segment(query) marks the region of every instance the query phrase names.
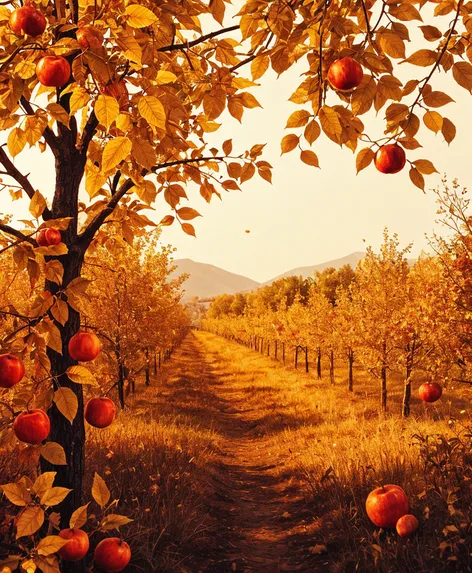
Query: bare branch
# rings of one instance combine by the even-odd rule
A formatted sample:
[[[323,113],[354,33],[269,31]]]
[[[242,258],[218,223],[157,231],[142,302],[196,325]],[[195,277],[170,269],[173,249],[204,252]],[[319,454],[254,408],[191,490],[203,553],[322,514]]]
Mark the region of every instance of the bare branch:
[[[2,223],[0,223],[0,231],[17,238],[22,242],[24,241],[28,242],[34,246],[38,246],[35,240],[10,226]]]
[[[232,26],[215,31],[202,36],[201,37],[191,41],[179,44],[174,44],[160,48],[157,50],[161,52],[166,52],[180,50],[184,50],[195,46],[217,36],[233,31],[240,29],[239,25],[234,25]]]

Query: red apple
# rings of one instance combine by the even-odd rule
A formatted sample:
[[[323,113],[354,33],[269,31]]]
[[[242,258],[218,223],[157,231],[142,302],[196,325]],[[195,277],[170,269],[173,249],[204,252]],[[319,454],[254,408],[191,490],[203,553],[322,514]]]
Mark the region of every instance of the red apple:
[[[94,553],[94,559],[95,565],[106,573],[118,573],[124,569],[130,561],[131,555],[131,551],[129,545],[117,537],[103,539],[97,546]]]
[[[39,231],[36,241],[39,246],[50,246],[59,244],[62,240],[60,231],[54,228],[46,228]]]
[[[392,144],[387,144],[380,147],[375,154],[374,162],[377,169],[384,174],[395,174],[402,170],[406,162],[406,155],[404,149],[396,143]]]
[[[0,388],[10,388],[20,382],[24,376],[25,372],[25,367],[22,360],[11,354],[2,354],[0,357]]]
[[[69,529],[64,529],[59,532],[59,537],[69,540],[67,544],[60,548],[58,552],[59,556],[64,560],[69,561],[77,561],[83,558],[87,553],[89,549],[89,537],[83,530],[71,528]]]
[[[403,489],[396,485],[389,484],[375,489],[368,496],[366,502],[366,508],[367,514],[370,519],[376,526],[384,528],[394,528],[398,520],[404,515],[408,513],[408,499]]]
[[[99,30],[93,26],[89,25],[85,25],[78,28],[76,33],[76,37],[78,42],[81,47],[82,51],[84,51],[90,48],[94,48],[99,49],[103,44],[103,33]]]
[[[410,514],[406,514],[397,521],[396,528],[397,533],[402,537],[405,537],[413,534],[417,530],[419,523],[417,519],[414,515]]]
[[[99,354],[101,349],[100,341],[97,336],[91,332],[79,332],[70,339],[68,347],[70,356],[75,360],[83,362],[93,361]]]
[[[49,418],[45,412],[38,409],[34,409],[22,413],[16,417],[13,426],[14,433],[19,440],[29,444],[39,444],[48,437],[50,430],[50,422]]]
[[[67,60],[61,56],[45,56],[39,60],[36,66],[36,76],[41,84],[48,87],[60,87],[67,83],[71,74],[71,69]]]
[[[42,35],[46,28],[47,23],[46,19],[42,13],[30,5],[25,5],[13,11],[9,19],[9,25],[11,30],[16,34],[21,35],[25,34],[34,37]]]
[[[435,402],[441,398],[442,392],[442,387],[438,383],[434,382],[430,382],[424,383],[419,387],[419,398],[425,402],[431,403]]]
[[[363,76],[363,71],[361,65],[355,60],[350,57],[345,57],[334,62],[330,65],[327,78],[330,84],[334,89],[343,91],[352,89],[358,86],[362,82]]]
[[[91,425],[98,428],[104,428],[110,425],[116,417],[116,408],[114,403],[110,398],[104,397],[94,397],[87,402],[84,413],[86,421]]]

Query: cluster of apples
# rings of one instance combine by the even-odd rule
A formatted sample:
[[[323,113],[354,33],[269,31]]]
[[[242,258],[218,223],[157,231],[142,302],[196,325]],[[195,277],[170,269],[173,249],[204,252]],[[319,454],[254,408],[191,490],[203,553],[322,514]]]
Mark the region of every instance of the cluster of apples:
[[[56,229],[51,227],[51,228],[42,229],[38,234],[36,241],[38,245],[42,247],[45,246],[53,246],[59,244],[62,240],[60,231]]]
[[[330,66],[327,77],[329,83],[335,90],[342,91],[349,91],[357,87],[361,84],[363,77],[363,71],[361,65],[351,57],[347,56],[333,62]],[[374,164],[379,171],[385,174],[395,174],[402,170],[406,163],[406,155],[404,149],[396,143],[382,145],[377,151],[374,158]]]
[[[413,515],[408,513],[409,508],[408,499],[403,489],[395,484],[388,484],[375,489],[368,496],[366,502],[366,511],[369,518],[376,526],[386,529],[391,529],[395,528],[399,536],[404,537],[412,535],[417,529],[419,524],[417,518]]]
[[[126,567],[130,560],[131,556],[131,551],[129,545],[121,539],[116,537],[103,539],[96,547],[94,553],[94,562],[96,566],[107,573],[119,573]],[[62,538],[69,541],[58,552],[59,556],[64,560],[69,561],[78,561],[84,558],[88,552],[90,543],[88,534],[80,529],[68,528],[60,531],[58,535]]]

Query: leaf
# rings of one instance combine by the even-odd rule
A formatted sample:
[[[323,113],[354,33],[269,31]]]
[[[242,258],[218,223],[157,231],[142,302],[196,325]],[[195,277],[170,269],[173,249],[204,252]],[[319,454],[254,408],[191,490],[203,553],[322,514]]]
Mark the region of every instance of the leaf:
[[[38,506],[28,506],[19,515],[17,522],[17,529],[16,538],[32,535],[40,529],[44,522],[44,512],[42,508]]]
[[[178,78],[177,77],[174,73],[167,70],[159,70],[155,79],[156,83],[160,85],[165,84],[174,83],[176,82]]]
[[[305,126],[308,122],[312,114],[305,110],[299,110],[292,113],[289,117],[286,124],[285,128],[293,128]]]
[[[78,401],[76,396],[72,390],[64,387],[59,389],[55,391],[54,401],[58,409],[61,413],[71,424],[75,418],[78,408]]]
[[[156,186],[153,182],[148,180],[144,180],[142,184],[134,186],[132,189],[138,196],[142,201],[149,205],[155,201],[157,194]]]
[[[301,150],[300,158],[305,164],[316,167],[319,167],[319,161],[317,156],[313,151],[309,150],[303,150],[302,152]]]
[[[389,7],[389,14],[399,20],[404,21],[418,20],[422,21],[421,15],[417,9],[411,4],[405,2],[398,5],[399,6],[391,5]]]
[[[139,99],[138,110],[141,116],[151,125],[165,130],[166,126],[166,113],[163,104],[154,96],[145,96]]]
[[[410,168],[409,175],[410,179],[414,185],[424,191],[424,185],[425,185],[423,176],[421,174],[416,168],[412,167]]]
[[[69,540],[55,535],[50,535],[40,540],[36,548],[39,555],[47,556],[56,553],[65,545],[69,542]]]
[[[131,27],[136,28],[142,28],[150,26],[158,22],[158,18],[152,11],[145,7],[138,4],[130,4],[125,8],[125,13],[128,17],[127,22]]]
[[[41,504],[49,507],[57,505],[63,501],[72,490],[67,488],[61,487],[53,487],[48,490],[41,496],[40,500]]]
[[[143,138],[133,139],[132,146],[132,156],[140,165],[144,167],[149,171],[156,165],[156,152],[154,147],[147,140]]]
[[[38,567],[42,573],[60,573],[59,559],[56,555],[42,556],[38,555],[34,560]]]
[[[70,293],[79,296],[77,295],[85,294],[89,285],[91,282],[90,280],[82,277],[77,278],[72,280],[67,287],[66,294]]]
[[[389,123],[399,123],[409,115],[409,109],[407,105],[398,103],[393,103],[386,109],[386,118]]]
[[[304,132],[304,136],[307,142],[311,145],[312,145],[314,141],[318,138],[321,132],[321,129],[319,125],[316,120],[313,119],[313,120],[308,123],[306,127]]]
[[[251,179],[255,173],[255,167],[253,163],[245,163],[241,170],[240,178],[240,182],[242,183]]]
[[[88,518],[87,512],[88,506],[90,502],[85,505],[81,506],[72,513],[69,524],[70,528],[74,528],[79,529],[87,522]]]
[[[181,226],[183,231],[187,234],[192,236],[195,237],[196,237],[194,226],[188,223],[183,223]]]
[[[453,65],[452,70],[453,76],[455,80],[459,85],[465,89],[470,92],[472,88],[472,65],[466,62],[458,62]]]
[[[298,136],[294,134],[289,134],[285,136],[284,136],[281,141],[281,155],[289,152],[296,148],[299,143],[299,136]]]
[[[449,144],[454,140],[456,133],[456,128],[453,122],[447,118],[443,118],[442,134],[444,137],[445,141]]]
[[[382,32],[381,34],[377,34],[378,40],[381,47],[384,52],[391,57],[396,59],[405,57],[405,45],[402,39],[397,35],[393,33],[389,32]]]
[[[111,139],[104,147],[102,159],[102,168],[105,172],[113,169],[130,154],[132,143],[128,137],[121,136]]]
[[[66,110],[59,104],[53,102],[48,104],[46,108],[52,118],[61,123],[69,127],[70,117]]]
[[[183,207],[177,210],[177,212],[178,216],[183,220],[191,220],[197,217],[201,216],[195,209],[188,207]]]
[[[327,553],[327,548],[325,545],[321,544],[316,544],[316,545],[310,548],[310,552],[315,555],[319,555],[322,554]]]
[[[413,163],[417,170],[421,173],[427,175],[434,173],[438,173],[438,172],[431,161],[423,159],[419,159],[414,161],[413,162]]]
[[[251,66],[251,74],[254,81],[260,78],[264,75],[267,70],[269,66],[270,60],[268,55],[259,55],[252,61]]]
[[[7,140],[7,147],[9,152],[12,157],[14,157],[20,153],[24,148],[27,142],[26,135],[22,129],[16,127],[10,131]]]
[[[77,384],[92,385],[96,386],[97,384],[96,380],[93,374],[85,367],[81,365],[75,365],[77,366],[72,366],[67,369],[66,374],[70,380]]]
[[[432,107],[440,107],[445,105],[454,101],[450,96],[443,92],[439,91],[432,91],[424,96],[423,101],[427,106]]]
[[[436,63],[437,58],[440,57],[438,53],[431,50],[426,49],[422,49],[415,52],[405,60],[402,63],[406,62],[416,66],[427,67],[432,65]]]
[[[31,502],[31,496],[26,487],[21,483],[11,483],[4,485],[0,486],[8,500],[15,505],[20,506],[25,506]]]
[[[368,148],[364,148],[358,152],[356,159],[356,165],[357,173],[369,166],[373,160],[375,155],[372,149]]]
[[[30,202],[29,209],[30,213],[38,220],[41,216],[46,207],[46,201],[42,194],[36,190]]]
[[[90,100],[90,96],[88,92],[84,88],[80,87],[76,87],[73,91],[70,100],[70,116],[73,116],[79,110],[83,108],[87,105]]]
[[[213,120],[220,116],[224,110],[226,106],[226,94],[225,90],[221,89],[217,89],[213,91],[207,92],[204,96],[203,101],[203,105],[204,111],[207,116],[209,120]],[[242,98],[239,96],[237,100],[241,107],[240,114],[242,117],[243,109]],[[232,113],[230,105],[229,110],[231,114],[238,119],[241,119]]]
[[[108,503],[110,498],[110,492],[104,481],[98,473],[95,473],[92,488],[92,497],[101,508],[105,507]]]
[[[57,322],[64,326],[68,319],[69,313],[68,304],[64,301],[58,298],[50,309],[52,315]]]
[[[342,127],[340,123],[339,117],[335,110],[328,106],[324,105],[319,112],[319,117],[322,129],[325,133],[335,141],[340,142],[340,138],[342,133]]]
[[[38,477],[35,482],[32,489],[33,493],[40,497],[48,490],[52,487],[56,476],[57,472],[45,472]]]
[[[66,455],[64,450],[62,446],[55,442],[48,442],[41,447],[41,456],[49,462],[54,465],[67,465]]]
[[[94,111],[96,116],[100,123],[108,129],[118,116],[120,112],[119,104],[115,98],[110,96],[104,95],[100,95],[97,99],[94,106]]]
[[[433,111],[427,111],[423,117],[423,120],[426,127],[435,133],[439,132],[442,128],[443,123],[443,119],[441,115],[437,112]]]
[[[159,225],[164,226],[171,226],[175,219],[175,217],[171,215],[167,215],[163,217],[160,222]]]
[[[243,92],[241,95],[243,106],[250,109],[258,107],[262,107],[260,103],[257,100],[251,93],[247,92]]]
[[[45,265],[45,275],[48,280],[60,285],[62,282],[64,271],[63,265],[57,260],[50,260]]]
[[[129,519],[128,517],[116,514],[107,514],[102,520],[100,525],[100,529],[106,531],[114,529],[119,529],[120,526],[125,525],[134,521],[133,519]]]
[[[442,32],[437,28],[433,26],[429,25],[424,25],[426,26],[421,26],[419,27],[423,33],[424,37],[427,41],[435,41],[441,38],[442,36]]]

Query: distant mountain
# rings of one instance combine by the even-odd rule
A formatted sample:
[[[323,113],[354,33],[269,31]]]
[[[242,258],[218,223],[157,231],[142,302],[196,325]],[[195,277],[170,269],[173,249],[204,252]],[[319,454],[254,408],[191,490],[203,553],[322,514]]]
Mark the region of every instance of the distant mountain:
[[[208,264],[196,262],[190,259],[177,259],[172,263],[178,267],[171,275],[171,278],[175,278],[184,273],[188,273],[190,275],[183,285],[183,289],[185,292],[184,299],[187,300],[195,296],[202,298],[210,298],[222,294],[233,294],[238,292],[254,290],[261,286],[258,282],[243,276],[226,271],[218,267]]]
[[[354,252],[347,256],[329,261],[319,264],[296,268],[288,271],[262,284],[265,285],[271,285],[274,281],[284,277],[295,276],[301,276],[304,278],[313,277],[316,271],[322,272],[325,269],[330,267],[339,268],[347,264],[351,265],[352,268],[355,269],[359,261],[365,256],[366,252]]]

